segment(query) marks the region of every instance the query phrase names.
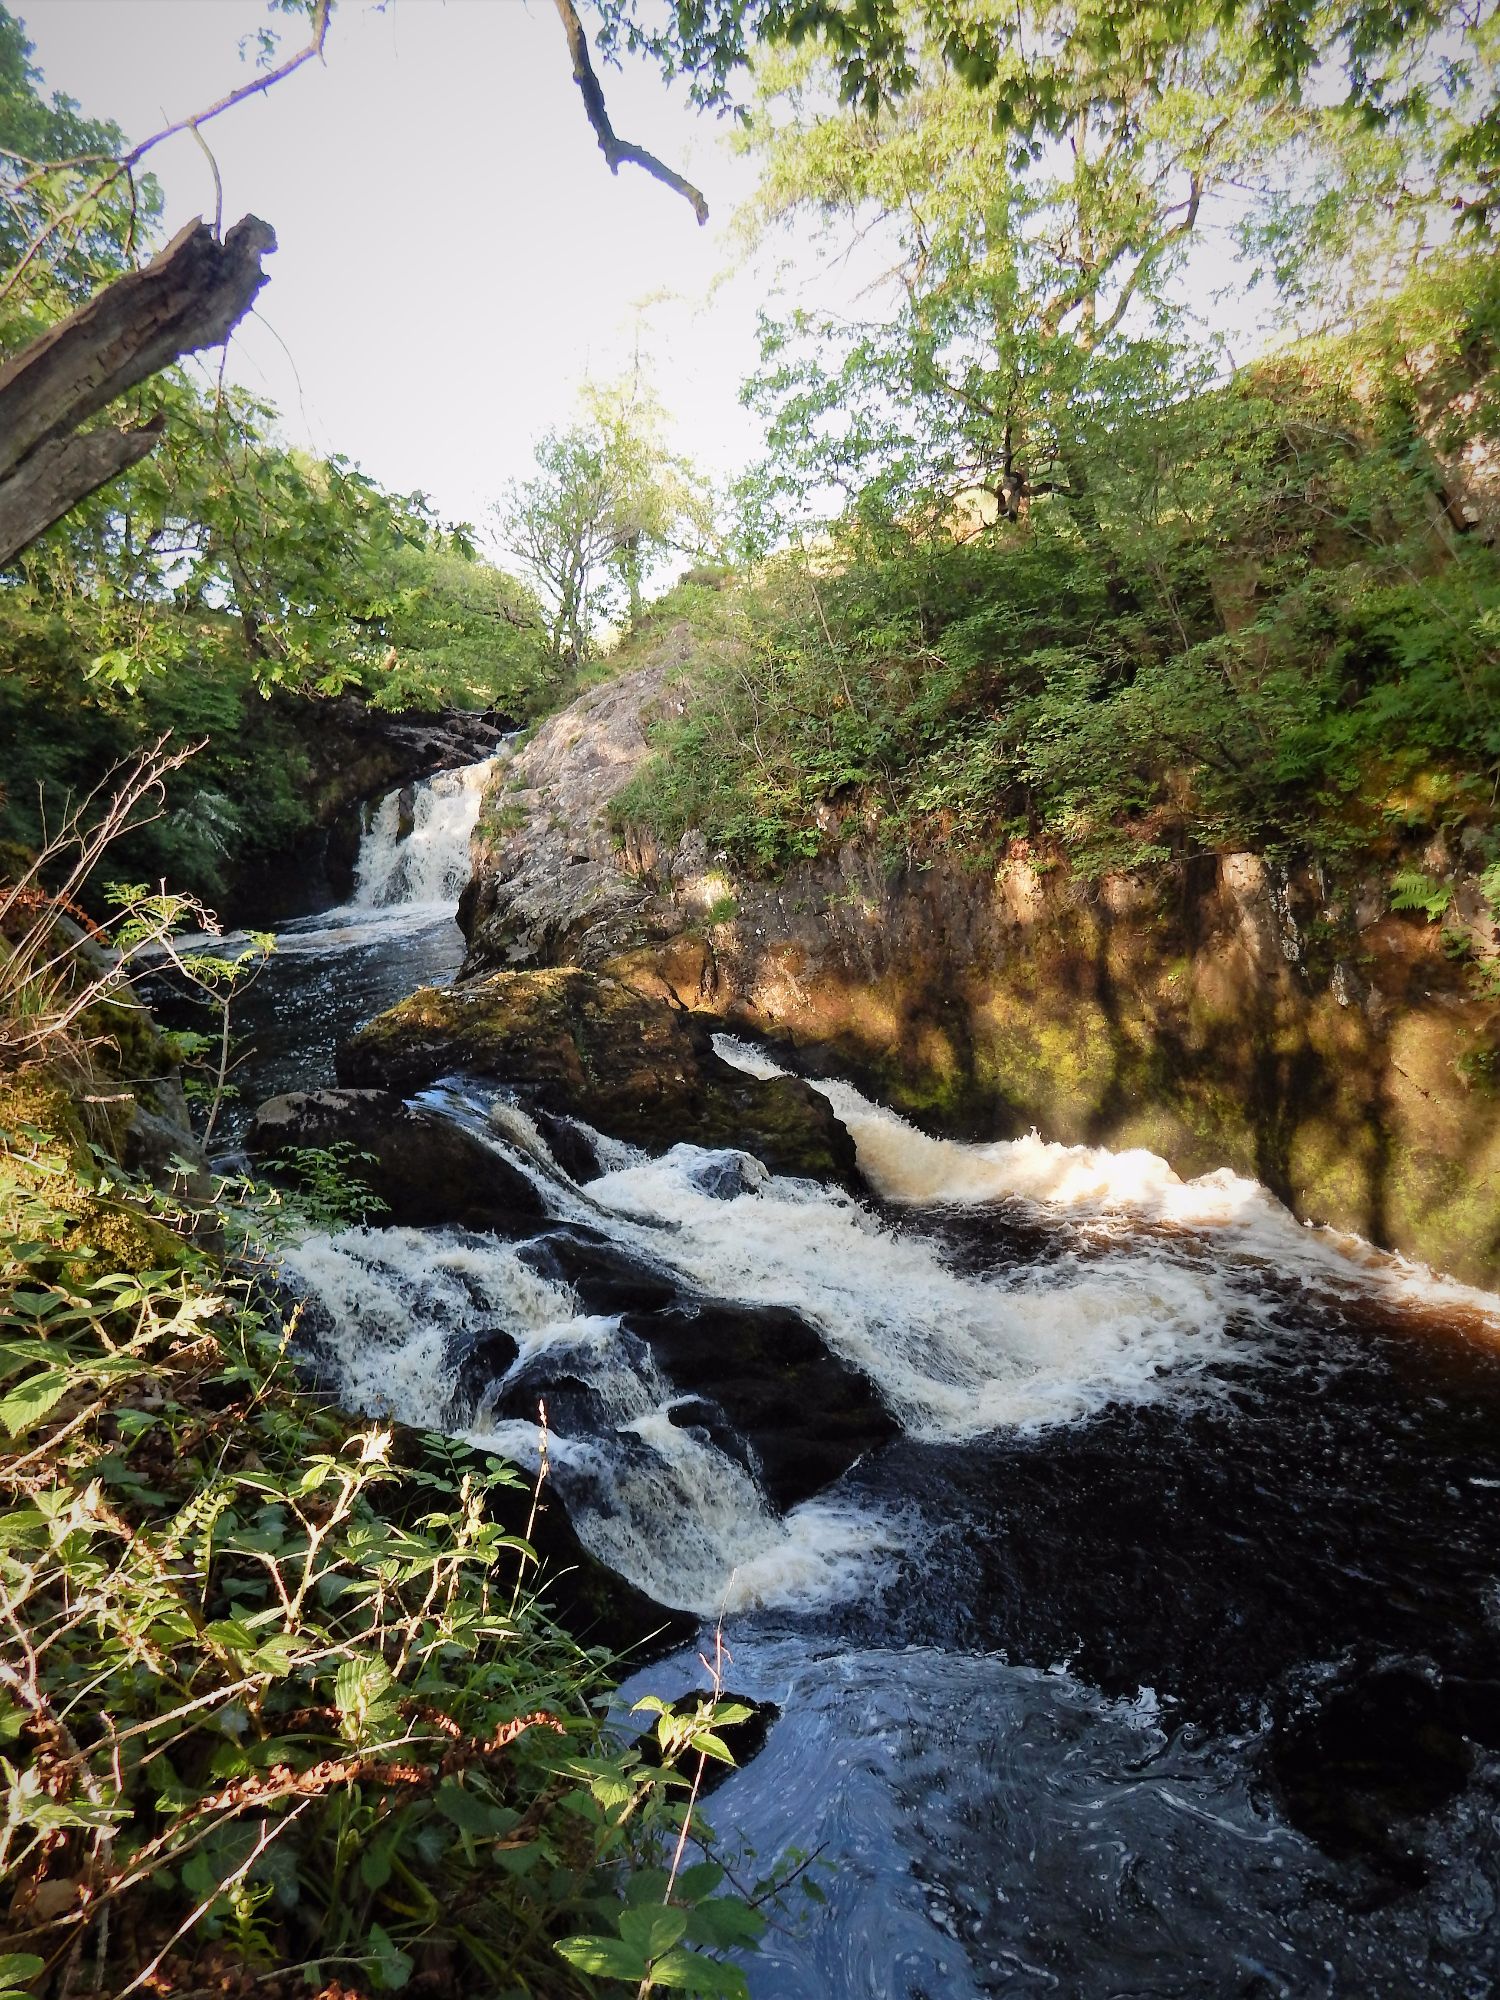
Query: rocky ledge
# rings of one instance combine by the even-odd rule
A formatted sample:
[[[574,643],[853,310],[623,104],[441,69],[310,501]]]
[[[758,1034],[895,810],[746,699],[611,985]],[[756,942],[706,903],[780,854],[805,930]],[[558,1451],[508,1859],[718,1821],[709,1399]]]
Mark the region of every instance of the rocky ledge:
[[[338,1053],[338,1075],[344,1085],[407,1095],[458,1071],[513,1086],[526,1103],[547,1114],[574,1118],[604,1134],[659,1154],[680,1141],[750,1153],[772,1172],[862,1189],[853,1142],[823,1097],[800,1079],[748,1077],[723,1061],[713,1049],[711,1019],[633,991],[616,978],[565,967],[530,973],[497,973],[453,989],[424,988],[365,1026]]]
[[[1021,1136],[1154,1150],[1185,1176],[1226,1166],[1258,1178],[1303,1218],[1349,1229],[1481,1285],[1500,1283],[1500,1006],[1479,988],[1473,963],[1500,965],[1500,938],[1477,881],[1478,850],[1465,829],[1408,859],[1447,887],[1443,924],[1391,909],[1388,879],[1400,856],[1371,853],[1365,877],[1334,888],[1313,868],[1288,868],[1251,853],[1202,854],[1147,876],[1073,877],[1063,855],[1018,843],[983,866],[948,852],[894,866],[830,804],[828,852],[773,881],[746,876],[692,832],[671,849],[611,820],[614,799],[648,754],[652,722],[681,703],[676,678],[692,637],[682,628],[661,635],[640,665],[581,696],[500,769],[482,814],[473,875],[460,909],[470,946],[463,977],[477,979],[494,967],[588,966],[646,995],[773,1041],[807,1074],[834,1068],[932,1130],[971,1140]]]

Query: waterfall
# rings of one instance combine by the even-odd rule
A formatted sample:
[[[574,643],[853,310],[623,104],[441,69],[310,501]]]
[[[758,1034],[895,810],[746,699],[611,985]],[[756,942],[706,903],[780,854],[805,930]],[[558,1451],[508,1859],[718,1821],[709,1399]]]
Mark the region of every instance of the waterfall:
[[[469,840],[476,824],[483,792],[494,765],[492,758],[460,769],[440,772],[410,787],[388,793],[378,804],[363,835],[357,859],[353,907],[365,909],[454,903],[469,874]]]

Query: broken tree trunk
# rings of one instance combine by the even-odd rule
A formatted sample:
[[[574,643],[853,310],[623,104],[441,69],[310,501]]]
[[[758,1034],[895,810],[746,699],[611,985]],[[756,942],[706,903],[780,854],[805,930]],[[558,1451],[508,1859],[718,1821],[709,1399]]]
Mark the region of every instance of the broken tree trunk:
[[[259,258],[275,248],[275,234],[267,224],[248,214],[219,240],[202,221],[187,225],[150,264],[115,281],[0,368],[0,564],[7,562],[82,499],[148,453],[161,435],[160,423],[127,430],[102,429],[74,435],[79,426],[122,394],[185,355],[224,342],[266,280]]]

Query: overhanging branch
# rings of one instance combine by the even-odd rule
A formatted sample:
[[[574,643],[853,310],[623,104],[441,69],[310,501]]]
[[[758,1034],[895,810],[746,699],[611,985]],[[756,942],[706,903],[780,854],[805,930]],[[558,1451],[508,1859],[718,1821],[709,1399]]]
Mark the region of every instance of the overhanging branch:
[[[276,245],[270,226],[247,215],[220,241],[201,221],[188,225],[147,268],[123,275],[0,367],[0,563],[5,563],[91,491],[145,455],[157,441],[157,428],[77,433],[79,427],[118,397],[188,353],[223,343],[265,282],[260,257]]]
[[[682,176],[646,150],[619,138],[614,131],[583,28],[572,0],[554,0],[568,41],[574,76],[599,145],[612,172],[617,174],[621,164],[635,164],[689,201],[701,227],[708,220],[708,205],[702,193]]]

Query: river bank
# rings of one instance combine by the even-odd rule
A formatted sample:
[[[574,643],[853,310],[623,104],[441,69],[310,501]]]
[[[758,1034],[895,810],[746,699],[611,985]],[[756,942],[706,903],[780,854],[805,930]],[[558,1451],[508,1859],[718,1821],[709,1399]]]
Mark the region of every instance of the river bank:
[[[1440,856],[1448,898],[1444,924],[1394,910],[1382,875],[1334,889],[1313,868],[1289,869],[1251,853],[1210,854],[1165,875],[1076,877],[1058,854],[1020,842],[999,864],[976,867],[943,852],[892,861],[871,838],[849,837],[833,853],[766,880],[689,834],[670,847],[618,819],[614,802],[649,757],[652,727],[672,707],[693,634],[680,625],[649,643],[645,662],[589,691],[549,721],[491,780],[461,911],[469,944],[464,973],[573,964],[609,972],[638,991],[774,1041],[802,1072],[849,1075],[935,1133],[964,1137],[1024,1135],[1158,1153],[1185,1179],[1224,1167],[1259,1180],[1303,1219],[1347,1230],[1484,1285],[1500,1273],[1500,1106],[1491,1079],[1500,1008],[1477,987],[1468,947],[1492,948],[1494,932],[1474,875],[1457,849]]]

